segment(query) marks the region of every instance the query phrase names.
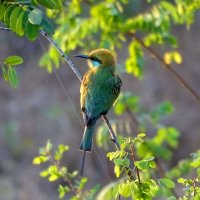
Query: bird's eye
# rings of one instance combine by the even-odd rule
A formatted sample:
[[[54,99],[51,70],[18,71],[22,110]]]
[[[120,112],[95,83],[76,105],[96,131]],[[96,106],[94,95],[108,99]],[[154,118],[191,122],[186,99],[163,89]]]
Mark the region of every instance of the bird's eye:
[[[90,59],[95,62],[99,62],[97,63],[102,64],[102,61],[95,57],[91,57]]]

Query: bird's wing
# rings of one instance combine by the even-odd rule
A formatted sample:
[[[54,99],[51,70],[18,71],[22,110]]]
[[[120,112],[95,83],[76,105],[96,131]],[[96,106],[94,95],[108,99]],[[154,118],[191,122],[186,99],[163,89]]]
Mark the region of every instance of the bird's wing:
[[[93,73],[90,69],[83,77],[81,84],[80,91],[81,95],[80,98],[80,103],[83,116],[84,122],[86,124],[88,124],[89,116],[88,118],[87,105],[88,97],[89,97],[91,92],[90,91],[90,87],[92,80],[91,81]]]
[[[118,96],[119,94],[122,83],[121,79],[116,75],[112,76],[108,79],[107,80],[100,83],[95,83],[97,82],[92,81],[92,85],[91,82],[92,77],[91,73],[87,73],[84,77],[82,82],[81,89],[81,106],[83,114],[83,117],[86,125],[91,125],[102,115],[106,115],[109,110]]]
[[[122,84],[122,82],[119,76],[117,75],[116,75],[112,77],[110,81],[112,86],[111,85],[112,91],[112,92],[114,96],[115,100],[114,98],[114,102],[118,96],[119,95]]]

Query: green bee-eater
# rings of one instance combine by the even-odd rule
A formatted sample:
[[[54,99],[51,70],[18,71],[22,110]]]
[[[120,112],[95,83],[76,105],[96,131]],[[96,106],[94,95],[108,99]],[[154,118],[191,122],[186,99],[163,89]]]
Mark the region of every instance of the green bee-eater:
[[[82,110],[85,127],[83,138],[80,145],[80,150],[84,150],[84,156],[86,151],[91,151],[92,143],[96,121],[103,115],[106,115],[118,96],[119,95],[122,82],[118,75],[115,73],[116,69],[116,59],[112,52],[106,49],[98,49],[93,51],[88,55],[75,55],[82,58],[88,59],[88,64],[90,68],[83,77],[82,82],[80,89],[81,96],[80,97],[81,110]],[[82,161],[84,162],[85,157]]]

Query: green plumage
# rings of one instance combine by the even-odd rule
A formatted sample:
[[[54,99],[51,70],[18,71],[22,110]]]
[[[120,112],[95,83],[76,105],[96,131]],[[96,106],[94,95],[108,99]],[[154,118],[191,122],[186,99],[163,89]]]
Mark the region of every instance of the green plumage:
[[[93,67],[84,75],[81,86],[81,106],[85,125],[85,129],[82,141],[80,147],[81,150],[87,151],[91,151],[92,141],[93,136],[96,122],[102,115],[106,115],[109,110],[118,96],[120,91],[121,81],[119,77],[115,73],[115,67],[111,62],[109,66],[107,62],[106,66],[102,64],[98,67]]]

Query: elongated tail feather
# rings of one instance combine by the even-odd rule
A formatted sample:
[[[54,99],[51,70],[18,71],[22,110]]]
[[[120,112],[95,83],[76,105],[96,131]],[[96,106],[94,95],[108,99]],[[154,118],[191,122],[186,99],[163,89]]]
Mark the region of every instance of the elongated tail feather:
[[[87,151],[91,151],[93,137],[95,126],[95,124],[94,124],[90,126],[86,126],[84,132],[82,140],[80,146],[80,150]]]
[[[84,151],[83,157],[81,165],[80,175],[83,176],[84,169],[84,165],[86,156],[86,151]]]
[[[83,150],[84,152],[82,161],[81,166],[80,174],[82,177],[84,169],[84,165],[85,161],[86,153],[88,151],[90,152],[92,147],[92,143],[95,126],[95,122],[94,124],[90,126],[86,126],[84,132],[82,140],[80,146],[80,150]]]

